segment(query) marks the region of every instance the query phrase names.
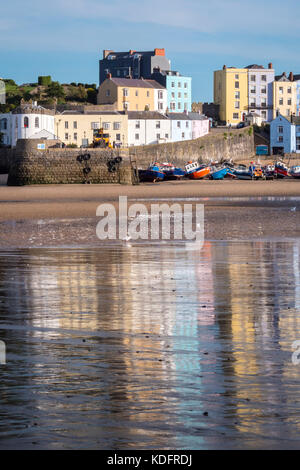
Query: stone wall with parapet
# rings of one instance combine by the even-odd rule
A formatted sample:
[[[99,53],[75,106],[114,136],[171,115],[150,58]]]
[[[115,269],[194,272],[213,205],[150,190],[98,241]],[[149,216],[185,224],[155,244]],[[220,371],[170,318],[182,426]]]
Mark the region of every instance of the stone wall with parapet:
[[[47,140],[49,147],[43,150],[38,150],[38,144],[44,144],[45,141],[36,139],[26,140],[18,140],[17,148],[13,150],[13,155],[9,170],[8,185],[13,186],[39,184],[76,184],[85,183],[100,184],[104,183],[119,184],[133,184],[132,171],[127,151],[123,151],[102,149],[67,149],[53,148]],[[115,165],[116,171],[109,171],[108,161],[119,156],[122,156],[122,162]],[[91,156],[89,160],[78,159],[78,157],[88,153]]]
[[[133,147],[129,149],[132,160],[136,161],[138,168],[145,168],[151,163],[156,161],[161,162],[170,162],[182,167],[189,161],[207,162],[211,160],[218,161],[226,159],[231,159],[235,161],[243,160],[253,158],[255,154],[254,137],[252,129],[248,127],[245,129],[221,129],[213,130],[206,136],[194,140],[171,143]]]

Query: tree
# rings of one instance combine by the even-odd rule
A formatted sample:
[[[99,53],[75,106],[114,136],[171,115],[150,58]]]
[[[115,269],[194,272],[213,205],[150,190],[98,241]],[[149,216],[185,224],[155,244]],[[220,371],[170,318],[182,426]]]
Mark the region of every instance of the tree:
[[[52,82],[48,87],[47,91],[47,95],[50,97],[63,98],[65,97],[65,93],[63,88],[62,85],[61,86],[59,82]]]
[[[93,104],[97,104],[97,90],[93,88],[88,88],[87,91],[87,100],[88,102]]]

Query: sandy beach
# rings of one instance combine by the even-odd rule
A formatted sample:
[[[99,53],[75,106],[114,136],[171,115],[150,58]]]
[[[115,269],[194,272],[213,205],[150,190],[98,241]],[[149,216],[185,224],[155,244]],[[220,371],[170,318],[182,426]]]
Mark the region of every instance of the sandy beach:
[[[136,186],[104,185],[55,185],[14,187],[0,186],[0,219],[1,247],[54,246],[58,245],[75,246],[88,244],[97,245],[100,241],[96,238],[95,229],[97,223],[96,210],[100,203],[112,203],[118,209],[118,196],[127,196],[129,203],[139,201],[149,207],[152,202],[162,201],[167,202],[202,202],[205,207],[205,221],[206,239],[237,239],[267,237],[298,237],[300,222],[300,181],[287,179],[275,181],[233,181],[229,180],[217,181],[172,181],[160,183],[147,183]]]

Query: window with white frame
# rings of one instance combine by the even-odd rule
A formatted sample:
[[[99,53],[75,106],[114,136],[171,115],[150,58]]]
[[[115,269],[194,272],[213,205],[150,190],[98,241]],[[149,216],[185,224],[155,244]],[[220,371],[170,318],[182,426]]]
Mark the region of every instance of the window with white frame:
[[[140,129],[140,121],[136,121],[135,126],[136,129]]]
[[[160,133],[156,134],[157,141],[158,140],[160,139]]]
[[[281,142],[282,144],[283,140],[283,136],[278,136],[278,142]]]
[[[77,140],[77,133],[74,133],[74,140]]]
[[[239,80],[239,74],[235,74],[235,80]]]
[[[298,135],[296,138],[296,150],[300,150],[300,138]]]
[[[189,123],[190,122],[186,121],[186,128],[189,128]]]
[[[281,134],[283,133],[283,126],[278,126],[278,133]]]
[[[182,103],[178,102],[178,109],[181,109],[181,104]]]
[[[135,140],[139,140],[139,135],[137,132],[135,135]]]
[[[184,82],[184,88],[187,88],[188,87],[188,83],[186,82]]]
[[[250,93],[255,94],[256,92],[256,86],[251,86],[250,89]]]
[[[108,122],[103,122],[103,129],[107,130],[110,129],[110,123]]]
[[[110,95],[110,90],[108,90],[110,89],[106,90],[106,96],[109,97]]]
[[[279,93],[282,94],[283,94],[283,87],[279,87]]]
[[[233,113],[233,119],[235,120],[239,119],[239,113]]]
[[[239,91],[235,91],[235,99],[240,99],[240,92]]]
[[[267,78],[267,76],[265,75],[261,75],[261,81],[266,82]]]
[[[170,105],[171,110],[175,110],[176,108],[176,103],[175,102],[171,102]]]
[[[39,128],[39,117],[36,117],[35,120],[35,128]]]
[[[181,82],[178,82],[178,88],[181,88]]]
[[[181,128],[181,122],[179,121],[177,121],[177,128]]]
[[[254,82],[256,81],[256,76],[255,75],[251,75],[250,78],[251,81]]]
[[[238,89],[239,89],[239,81],[236,81],[235,84],[235,88]]]
[[[279,101],[279,105],[283,105],[283,98],[280,98]]]
[[[288,99],[287,103],[289,106],[292,105],[292,100],[290,99]]]
[[[126,88],[124,88],[123,91],[123,96],[125,97],[129,96],[129,90]]]
[[[185,134],[186,133],[182,132],[182,138],[185,138]]]
[[[156,121],[156,128],[159,129],[160,129],[160,121]]]
[[[267,92],[266,87],[265,86],[261,88],[261,94],[266,94]]]
[[[119,130],[121,126],[121,123],[119,122],[114,122],[113,125],[113,129],[115,130]]]
[[[240,102],[239,101],[235,101],[234,105],[235,109],[239,109],[240,107]]]
[[[91,129],[95,130],[100,128],[100,126],[99,122],[91,122]]]

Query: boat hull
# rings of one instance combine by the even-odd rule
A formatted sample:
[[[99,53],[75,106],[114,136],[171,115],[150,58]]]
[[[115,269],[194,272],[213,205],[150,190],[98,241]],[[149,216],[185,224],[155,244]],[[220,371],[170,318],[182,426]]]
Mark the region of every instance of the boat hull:
[[[139,170],[139,178],[141,182],[153,182],[160,181],[164,180],[165,176],[164,173],[157,171],[147,169],[149,170]]]
[[[219,180],[224,179],[224,178],[228,172],[227,168],[223,168],[218,170],[210,174],[211,179],[215,180]]]
[[[207,176],[208,176],[210,172],[210,168],[206,167],[206,168],[199,169],[193,172],[188,174],[188,177],[191,179],[202,179]]]

